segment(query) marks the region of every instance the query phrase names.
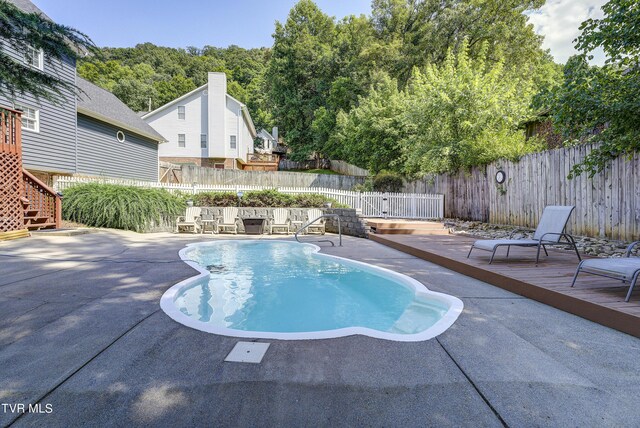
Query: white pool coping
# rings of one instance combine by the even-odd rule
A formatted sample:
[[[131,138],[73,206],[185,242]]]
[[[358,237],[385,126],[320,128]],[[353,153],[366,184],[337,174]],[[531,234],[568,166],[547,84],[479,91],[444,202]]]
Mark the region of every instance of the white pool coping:
[[[456,297],[429,290],[425,285],[410,277],[391,270],[366,263],[338,256],[320,253],[320,247],[313,244],[279,240],[272,240],[268,242],[281,242],[293,245],[302,245],[312,247],[317,256],[336,259],[348,264],[355,265],[365,270],[372,270],[380,272],[409,288],[414,290],[415,294],[414,300],[420,298],[427,298],[445,305],[448,309],[442,318],[426,330],[413,334],[400,334],[381,331],[364,327],[352,327],[330,330],[307,332],[294,332],[288,333],[278,332],[237,330],[219,326],[197,320],[181,312],[175,304],[175,300],[182,290],[189,287],[194,283],[210,275],[210,272],[195,262],[188,259],[186,253],[191,247],[202,247],[213,246],[228,242],[266,242],[262,240],[219,240],[187,244],[179,253],[180,258],[199,273],[172,286],[161,297],[160,305],[163,311],[176,322],[201,331],[226,336],[245,338],[288,340],[328,339],[355,335],[363,335],[375,338],[395,341],[410,342],[424,341],[437,336],[449,328],[457,319],[463,309],[463,302]]]

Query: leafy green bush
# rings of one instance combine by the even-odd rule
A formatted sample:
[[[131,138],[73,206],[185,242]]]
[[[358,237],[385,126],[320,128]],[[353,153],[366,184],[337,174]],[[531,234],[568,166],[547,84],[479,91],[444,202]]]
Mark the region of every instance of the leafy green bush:
[[[252,191],[245,192],[240,202],[240,206],[247,207],[286,207],[309,208],[319,208],[323,207],[325,203],[331,203],[333,207],[344,208],[347,206],[327,197],[317,194],[308,194],[292,195],[279,192],[273,188],[268,190]],[[189,196],[194,202],[194,206],[207,207],[217,207],[238,206],[238,198],[236,194],[232,192],[207,192]]]
[[[177,216],[184,213],[185,205],[181,198],[162,189],[147,189],[135,187],[108,184],[90,183],[75,186],[64,191],[62,213],[64,219],[96,227],[103,227],[137,231],[138,232],[144,231],[149,225],[173,221]]]
[[[241,206],[258,207],[283,207],[292,206],[293,199],[292,195],[281,193],[274,189],[269,190],[253,191],[246,192],[241,202]]]
[[[403,185],[403,178],[399,174],[392,172],[386,171],[382,171],[374,177],[373,182],[373,189],[377,192],[401,192]]]
[[[371,177],[367,177],[364,183],[355,185],[352,187],[352,191],[361,192],[373,192],[373,178]]]
[[[238,198],[236,194],[232,192],[207,192],[205,193],[200,193],[193,195],[187,195],[188,199],[192,199],[194,203],[194,206],[201,206],[199,207],[212,206],[220,207],[237,206],[238,204]]]
[[[345,207],[345,205],[340,204],[336,201],[330,198],[317,194],[299,194],[293,196],[293,201],[291,207],[302,208],[319,208],[323,207],[325,203],[331,203],[333,207]]]

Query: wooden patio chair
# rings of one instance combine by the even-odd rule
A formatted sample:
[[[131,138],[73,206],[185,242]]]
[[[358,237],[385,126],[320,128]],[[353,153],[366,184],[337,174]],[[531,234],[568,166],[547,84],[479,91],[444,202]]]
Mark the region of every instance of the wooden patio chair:
[[[217,222],[217,229],[219,233],[226,231],[230,231],[236,235],[238,227],[237,225],[238,219],[238,207],[224,207],[222,218],[219,218]]]
[[[177,217],[176,222],[176,233],[179,233],[181,228],[185,229],[191,229],[193,233],[198,233],[200,230],[200,226],[199,222],[201,214],[201,207],[187,207],[186,211],[184,216]]]
[[[536,266],[539,262],[540,250],[542,248],[548,257],[546,246],[560,245],[563,246],[569,245],[574,249],[579,261],[581,258],[576,246],[575,241],[571,235],[565,233],[565,229],[571,214],[575,207],[573,206],[547,206],[544,210],[538,226],[535,231],[532,239],[511,239],[517,229],[513,231],[508,239],[479,240],[474,242],[467,256],[468,259],[473,249],[478,249],[492,252],[489,264],[493,262],[497,249],[506,245],[507,249],[506,257],[510,256],[509,255],[510,246],[531,247],[537,247]],[[560,241],[563,237],[567,241]]]
[[[625,299],[625,303],[629,301],[635,285],[640,274],[640,257],[631,257],[632,250],[635,246],[640,244],[640,241],[635,241],[628,246],[624,258],[598,258],[583,260],[578,266],[572,282],[571,287],[574,287],[579,273],[582,272],[607,277],[614,279],[621,280],[623,283],[628,282],[630,285]]]
[[[273,234],[275,230],[280,230],[285,231],[286,235],[290,233],[290,226],[291,224],[289,216],[289,210],[284,208],[277,208],[273,210],[273,214],[269,224],[269,233]]]
[[[305,228],[308,233],[316,232],[322,235],[326,234],[325,233],[325,218],[317,219],[324,213],[319,209],[314,208],[307,211],[307,221],[310,222],[314,220],[319,219]]]

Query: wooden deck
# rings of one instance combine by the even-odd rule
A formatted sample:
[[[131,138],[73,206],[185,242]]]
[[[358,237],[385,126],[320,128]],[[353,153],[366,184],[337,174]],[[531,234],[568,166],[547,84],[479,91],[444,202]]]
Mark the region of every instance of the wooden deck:
[[[408,236],[386,235],[382,236],[370,234],[370,239],[396,249],[515,293],[640,338],[640,286],[637,286],[629,302],[624,301],[629,285],[612,279],[581,273],[574,288],[570,287],[578,262],[575,253],[567,251],[549,249],[549,258],[541,254],[541,263],[535,267],[535,248],[522,248],[512,247],[509,258],[505,259],[505,250],[499,250],[493,263],[489,265],[490,251],[474,250],[468,260],[466,256],[475,239],[453,235]]]

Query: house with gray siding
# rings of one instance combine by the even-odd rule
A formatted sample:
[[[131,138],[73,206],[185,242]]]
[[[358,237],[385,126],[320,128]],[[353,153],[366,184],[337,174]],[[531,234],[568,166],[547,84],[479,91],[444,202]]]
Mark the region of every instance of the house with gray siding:
[[[23,111],[22,136],[23,166],[27,169],[37,171],[63,173],[67,174],[75,172],[76,98],[75,94],[68,91],[63,91],[64,98],[57,104],[45,99],[37,99],[30,94],[19,95],[14,99],[9,99],[0,95],[0,105]],[[54,75],[68,83],[75,84],[76,76],[76,67],[75,60],[69,59],[59,62],[43,55],[42,51],[17,52],[4,40],[0,39],[0,48],[17,62],[21,62],[46,74]],[[10,1],[23,11],[39,13],[46,17],[37,7],[27,0],[12,0]]]
[[[78,93],[67,92],[57,103],[44,99],[38,99],[29,94],[19,94],[14,100],[0,95],[0,105],[22,111],[22,144],[23,166],[45,182],[49,182],[52,175],[77,175],[98,176],[156,181],[158,177],[158,144],[166,141],[163,137],[111,93],[77,76],[75,61],[71,59],[59,62],[46,57],[42,52],[33,49],[28,52],[14,52],[6,41],[0,39],[0,48],[15,60],[48,74],[54,75],[78,87]],[[47,18],[30,0],[9,0],[23,11],[39,13]]]
[[[77,142],[76,173],[82,175],[99,176],[158,181],[158,145],[166,140],[113,94],[77,76],[76,83],[80,91],[77,103]]]

